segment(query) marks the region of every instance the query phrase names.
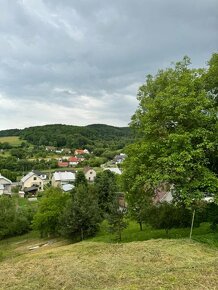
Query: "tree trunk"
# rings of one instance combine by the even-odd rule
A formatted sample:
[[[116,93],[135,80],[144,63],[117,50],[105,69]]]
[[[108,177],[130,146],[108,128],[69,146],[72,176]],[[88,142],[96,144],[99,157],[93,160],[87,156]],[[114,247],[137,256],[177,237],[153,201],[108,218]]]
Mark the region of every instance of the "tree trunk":
[[[190,235],[189,238],[191,239],[192,238],[192,234],[194,222],[195,214],[195,209],[193,210],[192,219],[190,231]]]
[[[141,220],[139,223],[140,229],[141,232],[143,229]]]
[[[83,228],[81,228],[81,241],[83,241],[84,237]]]

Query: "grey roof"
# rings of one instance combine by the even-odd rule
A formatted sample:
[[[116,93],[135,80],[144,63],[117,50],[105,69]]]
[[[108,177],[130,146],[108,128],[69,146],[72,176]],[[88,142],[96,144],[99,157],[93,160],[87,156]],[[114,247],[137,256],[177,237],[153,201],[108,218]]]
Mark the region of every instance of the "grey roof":
[[[63,186],[62,184],[62,189],[66,192],[71,191],[75,186],[71,184],[64,184]]]
[[[12,181],[8,179],[0,174],[0,179],[4,179],[8,184],[12,184]]]
[[[43,173],[37,170],[32,170],[32,172],[39,176],[44,175],[46,174],[44,173]]]
[[[75,181],[75,173],[71,172],[70,172],[64,171],[66,172],[55,172],[53,175],[53,176],[56,182],[57,181]]]
[[[42,180],[40,177],[41,176],[39,176],[32,171],[30,172],[24,176],[21,180],[22,183],[23,181],[23,183],[29,179],[31,177],[35,175],[36,176]]]

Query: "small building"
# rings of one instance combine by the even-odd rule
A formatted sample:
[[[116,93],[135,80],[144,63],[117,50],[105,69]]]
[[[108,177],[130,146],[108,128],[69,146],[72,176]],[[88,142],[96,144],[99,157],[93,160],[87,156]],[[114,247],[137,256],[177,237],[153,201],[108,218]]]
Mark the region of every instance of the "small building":
[[[75,166],[79,164],[80,160],[76,157],[72,156],[73,157],[69,157],[68,161],[70,166]]]
[[[58,163],[58,167],[62,167],[63,168],[64,167],[68,167],[70,165],[68,164],[70,163],[66,162],[59,161]]]
[[[25,191],[23,192],[28,193],[30,192],[34,194],[35,194],[39,191],[43,191],[44,189],[44,182],[42,178],[35,173],[35,172],[32,171],[27,174],[21,179],[21,191]]]
[[[94,180],[96,176],[96,172],[93,168],[89,167],[85,167],[83,170],[84,173],[87,180],[87,181],[92,182],[94,182]]]
[[[90,154],[88,150],[86,149],[82,150],[84,149],[76,149],[74,153],[75,155],[79,155]]]
[[[7,195],[11,195],[11,188],[12,182],[8,179],[0,174],[0,195],[6,194]]]
[[[52,183],[51,181],[52,186],[57,187],[63,188],[61,187],[66,184],[71,184],[75,182],[75,178],[76,178],[75,172],[63,171],[65,172],[54,172],[53,176],[52,177]]]
[[[62,185],[62,189],[64,192],[68,192],[72,190],[75,186],[72,184],[71,184],[67,183],[69,184],[64,184]]]

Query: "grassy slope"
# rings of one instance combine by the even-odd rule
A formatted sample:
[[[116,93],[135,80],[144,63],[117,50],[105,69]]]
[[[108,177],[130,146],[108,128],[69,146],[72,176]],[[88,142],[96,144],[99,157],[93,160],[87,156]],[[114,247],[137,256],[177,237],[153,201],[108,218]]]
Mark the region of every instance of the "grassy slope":
[[[154,239],[147,241],[142,241],[119,244],[89,241],[85,241],[77,244],[67,244],[67,242],[62,240],[54,240],[48,245],[32,251],[28,247],[44,242],[33,234],[6,240],[0,242],[0,253],[2,250],[2,260],[0,263],[0,289],[70,289],[172,289],[217,289],[218,281],[218,253],[217,248],[184,239]]]
[[[9,144],[13,146],[17,146],[19,145],[23,142],[25,141],[21,140],[18,136],[8,136],[6,137],[0,137],[0,143],[8,142]]]

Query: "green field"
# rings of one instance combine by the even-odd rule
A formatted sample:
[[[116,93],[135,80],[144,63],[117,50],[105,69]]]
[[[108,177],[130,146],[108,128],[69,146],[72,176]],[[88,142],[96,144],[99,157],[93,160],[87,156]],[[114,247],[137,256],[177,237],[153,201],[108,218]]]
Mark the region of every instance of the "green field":
[[[127,243],[110,243],[86,241],[75,244],[70,244],[66,241],[62,240],[40,240],[33,236],[25,236],[0,242],[0,251],[2,251],[0,258],[0,289],[41,289],[45,290],[50,289],[114,289],[129,289],[194,289],[198,290],[205,289],[217,289],[218,281],[218,253],[217,249],[197,242],[186,239],[170,239],[166,240],[160,239]],[[30,250],[38,245],[40,247]]]
[[[40,239],[37,231],[21,236],[0,241],[0,290],[11,289],[40,289],[44,290],[51,289],[105,289],[118,290],[125,289],[129,290],[144,289],[194,289],[198,290],[205,289],[218,289],[218,233],[210,233],[209,224],[203,224],[198,228],[194,229],[193,240],[186,238],[190,229],[175,229],[170,231],[170,239],[163,230],[154,230],[145,226],[143,231],[139,231],[138,225],[131,221],[129,227],[123,233],[123,243],[112,242],[115,237],[108,234],[106,230],[107,226],[104,222],[97,237],[81,242],[73,244],[63,239]]]
[[[6,137],[0,137],[0,143],[2,143],[6,142],[13,146],[18,146],[23,142],[25,141],[23,140],[22,140],[17,136],[10,136]]]

